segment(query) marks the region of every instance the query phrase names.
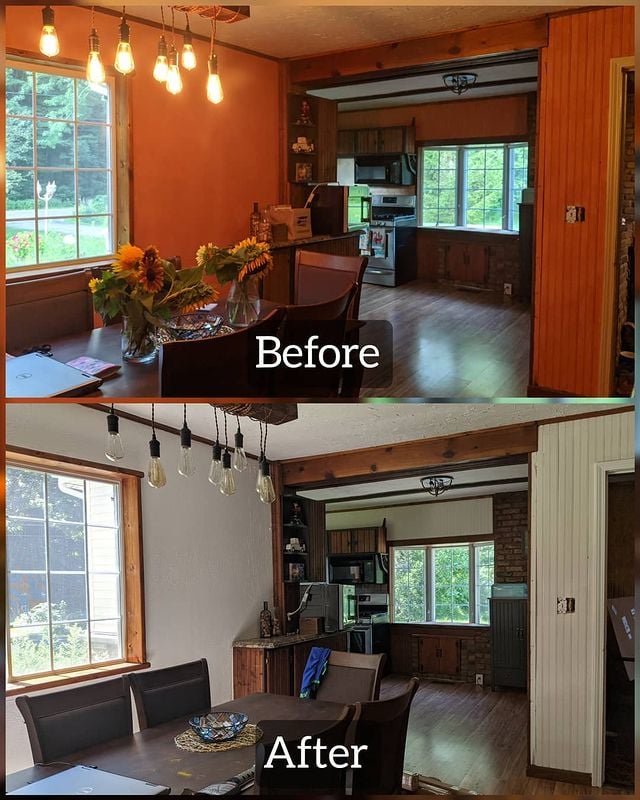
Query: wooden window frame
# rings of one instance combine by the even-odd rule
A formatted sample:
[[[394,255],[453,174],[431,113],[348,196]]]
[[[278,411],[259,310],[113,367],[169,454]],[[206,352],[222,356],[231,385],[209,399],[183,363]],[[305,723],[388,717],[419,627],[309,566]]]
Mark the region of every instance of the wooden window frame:
[[[85,479],[99,479],[116,483],[119,488],[121,511],[121,540],[122,550],[121,563],[123,586],[123,656],[121,660],[52,671],[43,675],[15,679],[5,687],[7,696],[23,693],[27,690],[43,689],[120,674],[149,667],[146,656],[141,497],[141,479],[145,476],[141,472],[14,446],[7,445],[6,465],[71,475]],[[7,636],[9,628],[7,621]]]
[[[112,67],[105,66],[107,79],[112,85],[111,107],[112,111],[112,139],[111,146],[112,168],[112,208],[114,241],[115,249],[133,238],[132,225],[133,207],[132,154],[130,114],[130,97],[129,82]],[[110,265],[114,254],[77,259],[57,263],[29,265],[7,268],[5,274],[7,282],[49,276],[90,267]],[[6,48],[6,67],[12,64],[29,69],[59,73],[84,71],[87,65],[76,59],[56,57],[55,61],[46,60],[38,53],[10,48]]]

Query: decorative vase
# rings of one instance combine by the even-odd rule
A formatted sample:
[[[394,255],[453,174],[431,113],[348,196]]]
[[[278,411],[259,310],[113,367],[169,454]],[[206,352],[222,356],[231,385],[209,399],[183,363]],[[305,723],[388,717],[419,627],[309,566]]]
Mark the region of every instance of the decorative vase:
[[[233,281],[227,298],[228,320],[230,326],[240,328],[247,327],[258,321],[260,309],[260,300],[258,288],[258,282],[256,278],[249,278],[241,282]]]
[[[149,323],[145,322],[138,326],[133,326],[130,319],[124,315],[123,320],[121,343],[123,360],[131,363],[144,364],[152,362],[156,358],[158,351],[158,346],[155,327]]]
[[[260,638],[270,638],[272,634],[272,630],[273,622],[271,613],[268,607],[268,602],[264,600],[263,609],[260,613],[259,618],[259,624]]]

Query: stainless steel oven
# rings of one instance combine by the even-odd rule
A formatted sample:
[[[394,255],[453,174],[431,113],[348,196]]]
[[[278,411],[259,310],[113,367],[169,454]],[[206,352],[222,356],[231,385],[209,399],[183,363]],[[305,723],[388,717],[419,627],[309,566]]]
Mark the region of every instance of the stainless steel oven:
[[[371,624],[356,624],[348,630],[349,640],[349,651],[354,653],[371,654],[373,651],[373,632]]]
[[[372,199],[372,208],[370,228],[370,253],[367,268],[364,275],[364,282],[388,286],[395,286],[416,278],[417,272],[416,235],[416,197],[412,195],[374,195]]]

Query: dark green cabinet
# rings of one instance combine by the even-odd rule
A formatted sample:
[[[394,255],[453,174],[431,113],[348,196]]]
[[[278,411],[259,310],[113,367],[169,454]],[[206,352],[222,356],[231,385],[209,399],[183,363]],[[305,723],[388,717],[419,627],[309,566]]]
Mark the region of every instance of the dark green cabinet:
[[[527,630],[527,599],[490,598],[490,607],[492,679],[493,688],[500,687],[526,688],[527,682],[528,643]]]

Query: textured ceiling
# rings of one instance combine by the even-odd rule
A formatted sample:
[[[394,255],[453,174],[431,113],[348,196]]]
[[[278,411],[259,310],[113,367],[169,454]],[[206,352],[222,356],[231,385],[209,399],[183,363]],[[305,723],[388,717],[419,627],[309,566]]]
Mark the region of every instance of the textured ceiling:
[[[251,4],[251,19],[230,25],[218,24],[218,38],[223,41],[279,58],[290,58],[334,52],[490,24],[529,18],[565,8],[551,5],[471,6],[428,5],[424,6],[363,5],[302,5],[270,3],[266,4]],[[130,14],[160,21],[160,5],[131,5],[126,7]],[[210,30],[209,21],[191,16],[191,27],[194,32],[208,35]],[[184,23],[184,15],[177,15],[181,28]]]
[[[615,406],[577,403],[544,402],[540,403],[435,404],[386,402],[366,404],[303,403],[298,406],[299,416],[296,421],[269,428],[268,454],[271,459],[280,460],[433,437],[497,426],[587,412]],[[205,404],[190,404],[188,408],[189,426],[193,432],[209,438],[213,434],[213,409]],[[159,421],[179,428],[182,423],[182,404],[156,404],[156,417]],[[242,418],[242,429],[245,435],[245,448],[254,454],[259,451],[259,434],[258,423]],[[150,419],[150,404],[118,404],[117,408]]]

